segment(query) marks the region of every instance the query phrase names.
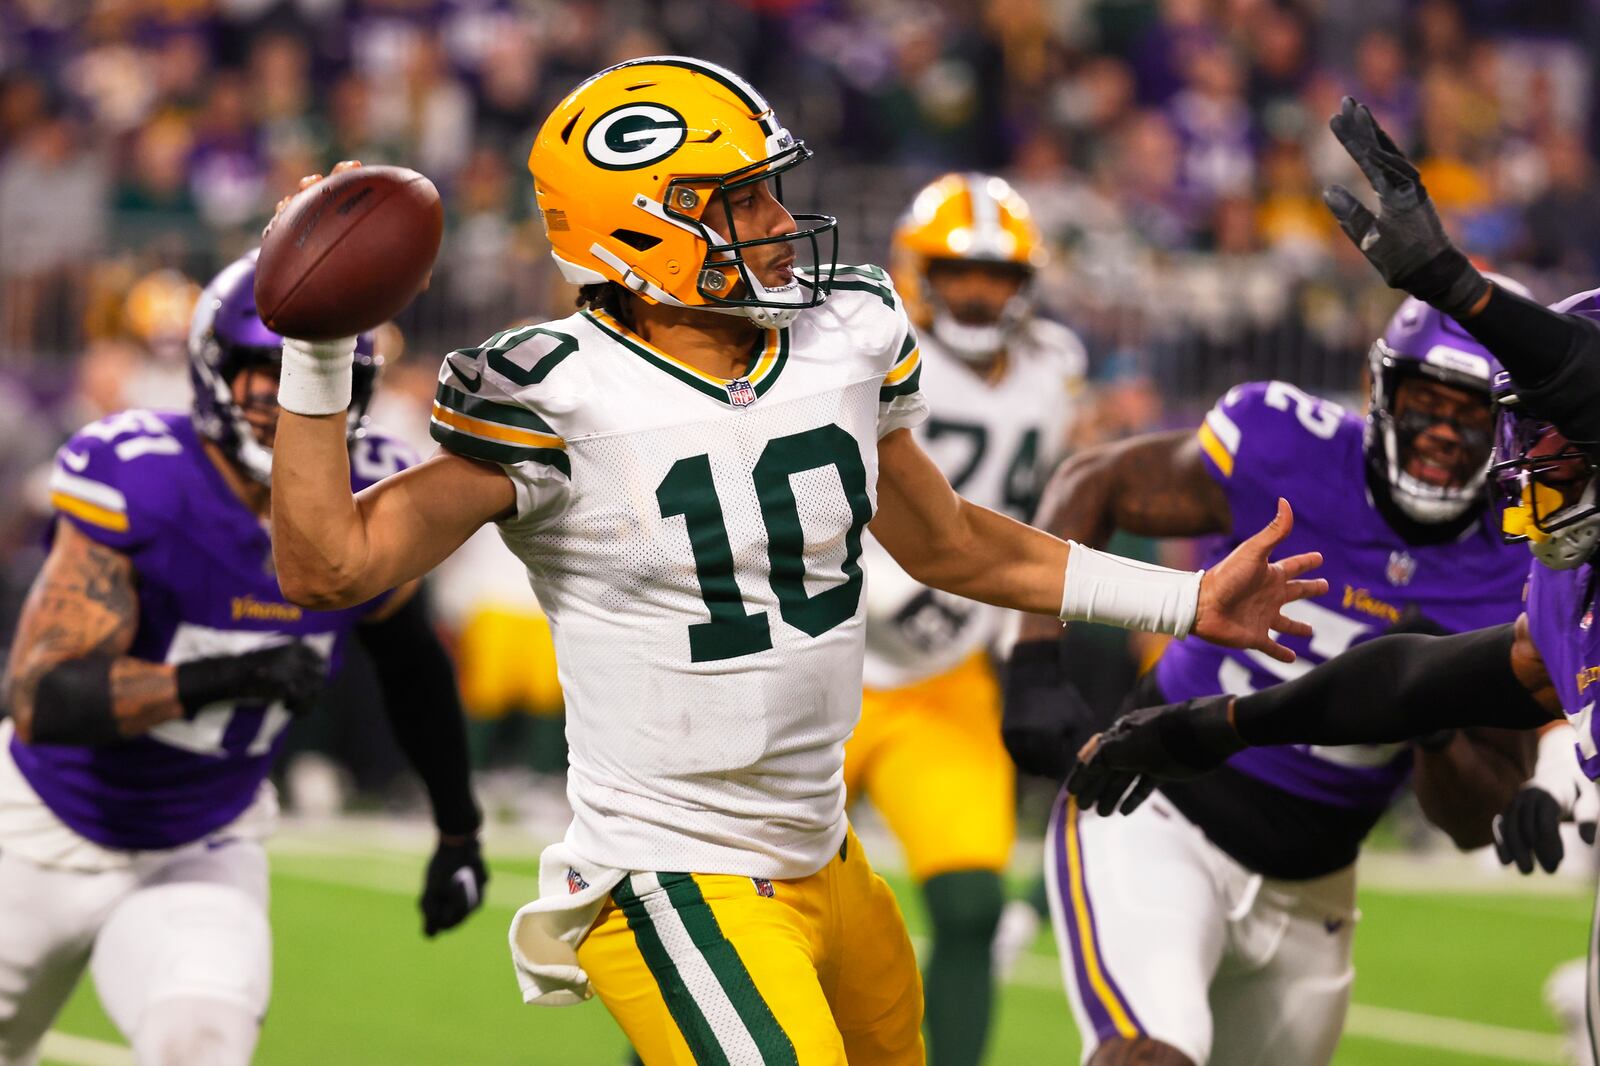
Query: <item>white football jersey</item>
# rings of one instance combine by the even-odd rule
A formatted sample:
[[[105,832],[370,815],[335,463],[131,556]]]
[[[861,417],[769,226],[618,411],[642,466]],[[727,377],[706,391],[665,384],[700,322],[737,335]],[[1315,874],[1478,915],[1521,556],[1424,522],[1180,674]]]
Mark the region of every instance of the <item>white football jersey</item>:
[[[920,338],[925,372],[920,386],[931,414],[914,433],[959,493],[973,502],[1030,522],[1040,488],[1062,456],[1086,366],[1085,351],[1075,334],[1057,323],[1035,317],[1008,350],[1001,376],[992,382],[969,363],[941,348],[933,336]],[[947,671],[996,638],[1006,613],[1001,609],[921,586],[870,535],[866,553],[869,582],[865,685],[887,690],[909,685]]]
[[[859,716],[864,639],[862,542],[876,502],[877,442],[887,432],[921,422],[920,351],[897,297],[881,269],[842,267],[830,299],[767,337],[747,376],[730,382],[705,375],[645,342],[603,311],[587,310],[559,321],[512,330],[446,357],[433,414],[433,435],[449,450],[502,464],[517,487],[517,514],[499,525],[507,547],[523,562],[552,627],[567,708],[571,849],[592,862],[627,870],[678,870],[785,879],[814,873],[836,852],[844,836],[843,746]]]

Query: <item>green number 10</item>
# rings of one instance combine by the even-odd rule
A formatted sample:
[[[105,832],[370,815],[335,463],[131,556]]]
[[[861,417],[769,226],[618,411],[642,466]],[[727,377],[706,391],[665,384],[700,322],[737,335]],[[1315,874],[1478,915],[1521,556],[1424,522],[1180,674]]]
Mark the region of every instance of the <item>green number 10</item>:
[[[815,638],[855,615],[864,583],[860,565],[861,533],[871,516],[865,471],[856,441],[841,427],[831,424],[768,441],[752,472],[767,535],[770,570],[769,578],[783,621]],[[772,642],[766,611],[748,612],[739,592],[723,509],[716,492],[707,453],[676,461],[656,490],[662,518],[684,516],[700,590],[711,620],[689,625],[691,659],[694,663],[730,659],[770,649]],[[845,535],[844,582],[812,595],[805,589],[804,534],[790,476],[830,465],[838,472],[853,518]]]

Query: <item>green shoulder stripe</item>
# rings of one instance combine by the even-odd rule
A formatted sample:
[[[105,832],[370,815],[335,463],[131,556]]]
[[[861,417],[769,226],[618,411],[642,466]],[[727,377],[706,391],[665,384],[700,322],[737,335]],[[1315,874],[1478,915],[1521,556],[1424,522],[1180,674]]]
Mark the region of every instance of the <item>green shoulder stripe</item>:
[[[524,407],[491,401],[473,396],[442,383],[437,388],[435,399],[441,406],[472,418],[558,436],[550,425],[536,413]]]
[[[894,385],[881,387],[879,391],[879,403],[889,402],[899,397],[913,394],[919,390],[922,367],[920,363],[904,380]]]
[[[489,462],[511,465],[533,462],[553,468],[567,478],[571,477],[570,457],[562,449],[525,447],[488,440],[458,431],[437,421],[430,423],[431,437],[448,450],[467,457]]]

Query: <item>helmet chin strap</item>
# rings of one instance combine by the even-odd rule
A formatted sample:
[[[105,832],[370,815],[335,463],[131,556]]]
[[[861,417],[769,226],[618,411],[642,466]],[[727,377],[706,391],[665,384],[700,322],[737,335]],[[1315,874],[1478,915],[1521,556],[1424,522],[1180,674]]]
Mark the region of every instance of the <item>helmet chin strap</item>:
[[[1549,487],[1535,483],[1524,486],[1521,506],[1507,507],[1503,514],[1503,529],[1508,535],[1525,537],[1531,552],[1540,563],[1550,569],[1560,571],[1574,569],[1589,561],[1600,541],[1600,513],[1592,513],[1579,520],[1548,532],[1539,528],[1534,519],[1535,512],[1549,503],[1552,496],[1559,499],[1559,493]],[[1577,501],[1546,516],[1545,521],[1556,520],[1562,510],[1594,510],[1596,501],[1596,482],[1591,480]]]

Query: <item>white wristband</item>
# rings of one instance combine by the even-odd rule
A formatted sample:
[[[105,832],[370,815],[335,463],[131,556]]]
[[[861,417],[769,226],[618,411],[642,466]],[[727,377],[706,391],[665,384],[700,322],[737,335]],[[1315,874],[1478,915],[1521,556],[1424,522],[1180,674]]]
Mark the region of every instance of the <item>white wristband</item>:
[[[282,360],[277,402],[282,409],[299,415],[318,416],[341,413],[349,407],[352,395],[352,369],[356,337],[319,342],[285,338],[282,345]]]
[[[1202,571],[1182,571],[1148,564],[1101,552],[1071,541],[1071,550],[1065,576],[1060,618],[1063,622],[1087,621],[1181,637],[1188,635],[1196,616]]]

